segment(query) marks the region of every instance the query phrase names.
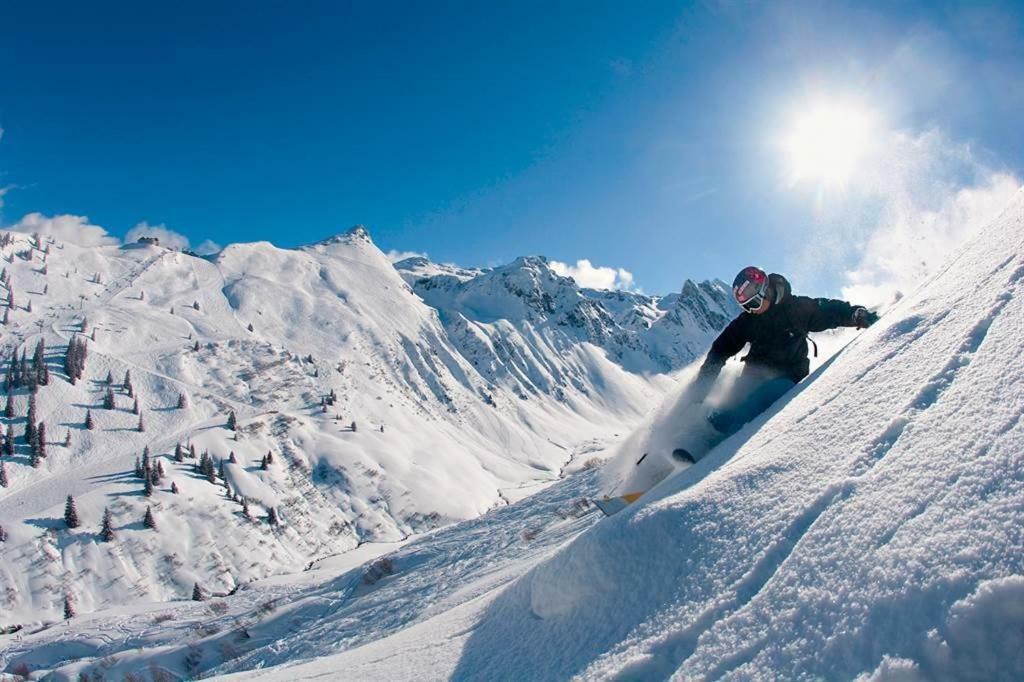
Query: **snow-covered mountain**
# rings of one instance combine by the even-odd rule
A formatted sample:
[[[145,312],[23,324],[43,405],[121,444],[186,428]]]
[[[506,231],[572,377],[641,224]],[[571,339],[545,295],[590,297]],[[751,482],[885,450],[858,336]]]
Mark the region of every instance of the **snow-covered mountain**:
[[[668,478],[628,509],[605,520],[586,501],[599,490],[598,472],[587,468],[520,502],[400,545],[359,548],[365,553],[322,562],[302,576],[259,581],[224,599],[110,610],[72,619],[69,630],[54,628],[26,636],[4,654],[4,663],[56,671],[54,679],[74,679],[77,674],[233,674],[230,679],[704,679],[1017,680],[1024,676],[1024,457],[1024,193],[1003,216],[782,401],[691,467]],[[655,415],[642,428],[656,432],[673,427]]]
[[[681,293],[661,298],[627,292],[580,289],[572,278],[555,274],[544,257],[519,258],[509,265],[484,271],[472,271],[437,265],[418,257],[396,263],[396,268],[427,304],[439,310],[447,331],[468,357],[496,355],[500,363],[488,369],[494,377],[517,376],[528,389],[550,392],[552,387],[563,387],[566,377],[543,371],[532,377],[529,369],[543,364],[543,356],[558,356],[566,345],[585,342],[606,350],[606,355],[631,372],[652,373],[676,370],[706,350],[707,342],[739,312],[726,285],[719,281],[697,284],[687,279]],[[519,320],[519,324],[495,324]]]
[[[0,456],[8,486],[0,488],[0,524],[6,534],[0,557],[0,627],[29,626],[61,618],[66,600],[81,614],[109,606],[189,598],[197,582],[207,593],[226,593],[254,579],[300,570],[319,558],[351,550],[364,542],[389,542],[483,513],[518,496],[517,488],[557,479],[564,467],[633,426],[675,381],[666,372],[692,359],[734,312],[721,284],[687,285],[681,295],[664,299],[580,290],[572,280],[556,276],[541,258],[527,258],[495,270],[475,271],[417,261],[396,270],[361,227],[322,242],[290,251],[266,243],[236,244],[207,259],[146,243],[85,248],[23,233],[2,233],[6,291],[14,296],[0,338],[5,363],[44,342],[50,381],[36,392],[34,421],[46,425],[46,454],[34,468],[25,432],[30,390],[25,384],[12,389],[14,456]],[[88,353],[82,378],[71,384],[63,360],[72,337],[85,341]],[[133,470],[146,449],[166,473],[149,496]],[[82,526],[69,530],[61,518],[67,496],[73,497]],[[111,510],[114,542],[99,537],[105,508]],[[196,471],[204,452],[213,458],[212,472]],[[141,523],[149,506],[158,530]]]

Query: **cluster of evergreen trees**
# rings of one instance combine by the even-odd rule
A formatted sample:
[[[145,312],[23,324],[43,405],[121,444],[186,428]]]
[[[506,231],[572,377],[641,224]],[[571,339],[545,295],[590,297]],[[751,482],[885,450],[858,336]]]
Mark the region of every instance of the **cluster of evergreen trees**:
[[[83,376],[85,368],[85,364],[87,356],[87,343],[83,337],[75,335],[69,343],[64,362],[65,372],[69,378],[70,382],[74,385]]]
[[[31,390],[49,383],[49,372],[45,360],[45,343],[41,337],[36,346],[32,359],[30,363],[24,350],[19,358],[16,352],[12,355],[4,384],[5,391],[9,392],[13,389],[25,387]]]
[[[73,495],[67,495],[64,513],[64,519],[66,526],[70,529],[79,528],[82,524]],[[111,510],[107,506],[104,510],[99,537],[104,542],[111,542],[117,538],[113,528],[113,520]],[[157,530],[156,520],[151,507],[147,506],[143,519],[143,526],[148,529]]]
[[[141,460],[137,458],[135,464],[135,475],[144,481],[144,493],[147,497],[151,497],[157,488],[162,483],[165,473],[163,465],[161,460],[157,459],[155,463],[151,460],[149,448],[146,446],[143,451]]]

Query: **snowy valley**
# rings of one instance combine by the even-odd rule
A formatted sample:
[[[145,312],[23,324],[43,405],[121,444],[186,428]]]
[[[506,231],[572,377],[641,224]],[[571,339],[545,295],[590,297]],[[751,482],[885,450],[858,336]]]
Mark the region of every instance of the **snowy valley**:
[[[62,621],[68,609],[82,617],[108,609],[146,609],[178,600],[228,595],[256,580],[300,572],[326,557],[342,556],[366,543],[392,543],[486,513],[586,465],[596,451],[632,428],[676,383],[670,372],[693,360],[736,311],[723,283],[685,284],[680,294],[664,297],[580,289],[572,280],[555,274],[543,258],[524,258],[494,270],[467,271],[418,259],[393,266],[362,227],[301,249],[280,249],[268,243],[236,244],[207,259],[150,243],[85,247],[40,236],[5,231],[3,297],[9,299],[0,342],[12,382],[5,431],[15,436],[1,458],[5,486],[1,487],[0,626],[7,634],[0,649],[0,670],[16,667],[20,637]],[[41,452],[25,438],[30,402],[33,426],[44,425]],[[71,529],[63,517],[69,495],[81,525]],[[71,341],[85,348],[85,361],[67,358]],[[85,365],[73,384],[67,369]],[[44,366],[49,380],[32,391]]]

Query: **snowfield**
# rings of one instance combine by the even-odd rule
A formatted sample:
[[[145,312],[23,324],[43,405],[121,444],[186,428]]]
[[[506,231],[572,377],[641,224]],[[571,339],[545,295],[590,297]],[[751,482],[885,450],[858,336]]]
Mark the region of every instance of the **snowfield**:
[[[1004,214],[917,290],[908,294],[768,412],[714,449],[696,465],[671,475],[620,514],[604,519],[590,502],[605,483],[592,458],[629,457],[632,439],[597,438],[581,444],[559,481],[552,475],[534,494],[474,518],[385,545],[313,564],[307,572],[246,582],[232,596],[108,608],[2,639],[4,669],[47,670],[54,679],[77,679],[82,672],[118,679],[129,673],[169,678],[208,676],[242,680],[365,679],[555,680],[574,679],[707,679],[1016,680],[1024,678],[1024,274],[1024,196],[1022,192]],[[523,349],[540,349],[527,326],[504,331],[479,304],[473,278],[488,274],[417,265],[412,287],[434,286],[449,302],[439,323],[448,331],[486,325],[476,338],[485,347],[497,338],[522,339]],[[673,425],[671,402],[640,426],[643,442],[658,442]],[[522,320],[541,310],[551,317],[589,309],[562,306],[553,290],[553,301],[530,297]],[[522,262],[513,277],[544,277],[536,262]],[[635,362],[628,347],[642,335],[621,343],[623,363]],[[612,306],[602,308],[613,323],[627,330]]]

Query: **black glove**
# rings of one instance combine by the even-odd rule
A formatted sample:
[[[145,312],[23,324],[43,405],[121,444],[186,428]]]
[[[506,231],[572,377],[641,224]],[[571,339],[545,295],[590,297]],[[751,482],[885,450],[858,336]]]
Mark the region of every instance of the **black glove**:
[[[852,320],[856,329],[863,329],[870,326],[878,320],[879,316],[875,313],[866,309],[866,308],[858,306],[854,308],[852,315]]]

